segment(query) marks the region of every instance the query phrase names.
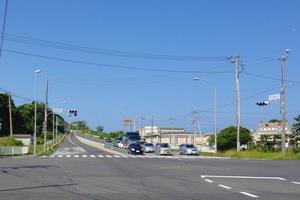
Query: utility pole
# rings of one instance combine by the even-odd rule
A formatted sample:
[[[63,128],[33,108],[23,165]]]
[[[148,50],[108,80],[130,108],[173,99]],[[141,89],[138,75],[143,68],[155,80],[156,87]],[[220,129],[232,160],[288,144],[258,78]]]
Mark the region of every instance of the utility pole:
[[[153,143],[153,122],[154,120],[152,115],[151,126],[151,143]]]
[[[195,138],[196,140],[196,127],[198,119],[198,112],[199,111],[195,110],[193,112],[193,117],[192,121],[193,125],[193,144],[196,145]]]
[[[55,133],[56,131],[56,138],[55,136],[56,140],[56,144],[58,141],[58,117],[56,115],[56,126],[55,131],[56,129]]]
[[[52,141],[53,145],[55,141],[55,113],[53,109],[52,110],[52,130],[53,134],[52,132],[53,135],[52,138],[53,136]]]
[[[10,136],[12,139],[13,135],[13,130],[12,117],[11,102],[11,95],[12,94],[8,93],[8,97],[9,111],[9,116],[10,130]]]
[[[285,154],[287,153],[286,140],[286,105],[285,98],[286,80],[286,69],[285,62],[288,57],[289,50],[287,49],[285,53],[280,57],[281,65],[281,76],[282,82],[281,87],[280,98],[280,102],[281,120],[281,133],[282,139],[281,137],[282,147],[282,153]]]
[[[44,119],[43,127],[44,141],[44,151],[46,151],[47,141],[47,119],[48,111],[47,113],[48,105],[48,80],[46,77],[46,82],[45,97],[45,104]]]
[[[239,77],[240,73],[239,68],[239,56],[232,56],[231,59],[231,63],[234,63],[235,65],[235,72],[236,90],[236,108],[237,126],[237,150],[239,153],[240,149],[240,82]]]

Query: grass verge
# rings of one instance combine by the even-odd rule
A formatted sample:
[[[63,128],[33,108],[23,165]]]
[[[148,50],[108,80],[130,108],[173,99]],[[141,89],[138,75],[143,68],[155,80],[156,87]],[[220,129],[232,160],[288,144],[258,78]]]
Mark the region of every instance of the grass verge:
[[[286,155],[284,155],[280,152],[269,152],[251,151],[244,151],[238,152],[234,150],[229,150],[225,152],[212,153],[202,152],[201,151],[201,155],[215,156],[224,157],[232,157],[241,159],[245,158],[256,159],[260,159],[279,160],[300,160],[300,153],[294,153],[294,152],[290,150]]]

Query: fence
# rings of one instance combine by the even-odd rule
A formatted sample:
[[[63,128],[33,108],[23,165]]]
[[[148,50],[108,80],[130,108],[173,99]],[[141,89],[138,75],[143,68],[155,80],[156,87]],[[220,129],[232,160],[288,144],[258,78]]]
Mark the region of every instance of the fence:
[[[28,154],[28,151],[29,147],[27,146],[20,147],[18,146],[0,146],[0,156],[8,156],[21,155]]]

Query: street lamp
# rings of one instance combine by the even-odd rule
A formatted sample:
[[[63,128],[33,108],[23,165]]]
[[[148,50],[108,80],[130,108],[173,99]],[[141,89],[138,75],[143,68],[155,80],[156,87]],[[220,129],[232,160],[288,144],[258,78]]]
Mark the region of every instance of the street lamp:
[[[34,145],[33,143],[34,147],[34,157],[36,154],[36,145],[37,141],[36,143],[37,126],[37,76],[41,71],[42,70],[38,69],[34,71],[35,77],[35,95],[34,99],[35,103],[34,118]]]
[[[212,87],[213,87],[214,91],[214,127],[215,143],[215,152],[217,152],[217,105],[216,107],[217,103],[217,92],[216,85],[212,82],[208,80],[202,79],[201,79],[198,77],[194,77],[193,80],[198,81],[203,81],[205,82]]]

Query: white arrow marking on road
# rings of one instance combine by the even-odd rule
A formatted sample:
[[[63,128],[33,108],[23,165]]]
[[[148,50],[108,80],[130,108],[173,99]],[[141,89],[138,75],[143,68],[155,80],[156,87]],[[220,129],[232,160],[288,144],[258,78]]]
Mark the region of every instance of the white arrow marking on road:
[[[293,182],[291,183],[300,185],[300,182],[293,181]]]
[[[274,180],[286,180],[286,179],[279,177],[263,177],[247,176],[225,176],[209,175],[201,175],[201,178],[224,178],[239,179],[259,179]]]
[[[213,181],[209,179],[204,179],[206,182],[213,183]]]
[[[255,195],[245,192],[240,192],[240,193],[254,198],[258,198],[260,196]]]
[[[219,186],[226,189],[233,189],[231,187],[220,184],[217,186]]]

